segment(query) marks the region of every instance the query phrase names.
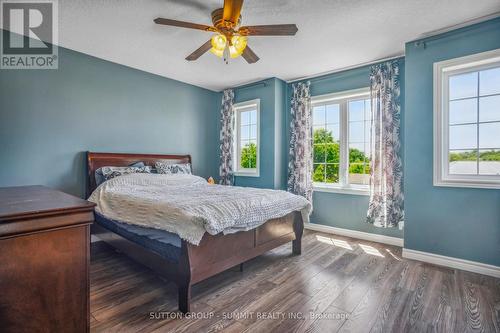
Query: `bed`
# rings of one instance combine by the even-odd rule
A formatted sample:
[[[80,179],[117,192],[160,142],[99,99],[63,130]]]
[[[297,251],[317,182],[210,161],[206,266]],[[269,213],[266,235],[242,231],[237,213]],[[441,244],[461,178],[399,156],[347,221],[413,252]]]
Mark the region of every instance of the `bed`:
[[[93,234],[103,241],[136,261],[177,284],[178,288],[178,305],[181,312],[185,313],[190,312],[191,286],[199,282],[237,265],[241,265],[246,261],[284,244],[291,242],[293,254],[301,255],[301,241],[304,225],[303,216],[300,211],[294,211],[282,217],[270,219],[254,229],[228,234],[221,233],[213,235],[205,233],[197,246],[180,238],[175,234],[162,230],[153,230],[137,226],[124,224],[96,213],[96,220],[91,229]],[[191,155],[170,155],[103,153],[87,152],[87,169],[88,175],[87,198],[96,188],[95,172],[98,168],[106,166],[127,166],[140,161],[149,166],[153,166],[158,161],[175,164],[180,163],[191,163]]]

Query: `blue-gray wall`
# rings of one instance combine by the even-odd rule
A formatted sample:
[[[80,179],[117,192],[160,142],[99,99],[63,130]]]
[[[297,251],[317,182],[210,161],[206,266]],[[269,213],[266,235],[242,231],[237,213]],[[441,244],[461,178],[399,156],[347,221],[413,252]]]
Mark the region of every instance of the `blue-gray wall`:
[[[500,266],[500,190],[434,187],[432,178],[433,174],[433,63],[449,59],[500,48],[500,18],[420,41],[418,44],[411,42],[406,44],[406,73],[405,160],[405,247],[411,249],[486,263]]]
[[[9,186],[29,184],[41,184],[57,188],[76,195],[84,196],[85,165],[84,152],[88,150],[107,152],[175,153],[192,155],[195,174],[206,176],[218,174],[218,156],[217,152],[218,136],[217,128],[220,94],[207,90],[105,61],[66,49],[59,48],[59,70],[0,70],[0,186]]]
[[[369,200],[368,196],[323,192],[315,191],[313,195],[313,204],[314,210],[311,218],[311,222],[323,225],[397,237],[403,238],[403,231],[396,228],[379,228],[365,222]],[[370,85],[369,77],[370,71],[370,65],[361,67],[311,79],[310,80],[311,95],[314,96],[343,91],[367,87]],[[401,75],[401,109],[402,119],[404,119],[405,109],[404,105],[405,83],[405,62],[403,58],[399,58],[399,62]],[[291,83],[288,86],[286,110],[289,110],[290,106],[291,90]],[[289,112],[287,112],[286,124],[290,123]],[[401,134],[402,142],[404,137],[404,128]],[[404,155],[403,150],[400,154]]]
[[[286,139],[287,126],[286,119],[286,107],[287,85],[284,81],[275,78],[275,143],[274,141],[275,149],[275,163],[274,188],[279,189],[286,189],[287,165],[286,153],[288,153],[288,145]]]

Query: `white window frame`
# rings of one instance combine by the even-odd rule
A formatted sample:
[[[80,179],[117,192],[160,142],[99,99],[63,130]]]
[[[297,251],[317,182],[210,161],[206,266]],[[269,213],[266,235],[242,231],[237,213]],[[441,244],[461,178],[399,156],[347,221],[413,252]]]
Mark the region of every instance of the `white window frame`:
[[[235,115],[234,141],[233,144],[234,149],[233,154],[233,162],[234,170],[233,175],[241,177],[260,177],[260,99],[255,99],[234,104],[233,108]],[[247,111],[256,108],[256,123],[257,127],[256,131],[257,137],[256,136],[257,144],[257,154],[256,169],[246,169],[240,167],[240,153],[241,135],[240,131],[241,119],[241,115],[240,117],[242,111]]]
[[[356,100],[364,98],[370,98],[370,90],[368,86],[365,88],[356,89],[345,91],[321,95],[313,96],[311,100],[312,107],[330,104],[333,102],[340,105],[339,123],[340,139],[339,183],[334,184],[330,183],[314,182],[313,187],[314,191],[325,192],[360,195],[369,195],[369,185],[348,184],[349,158],[349,128],[348,109],[347,105],[350,100]]]
[[[434,63],[434,126],[433,130],[434,146],[433,181],[434,186],[457,187],[500,189],[500,176],[492,175],[459,175],[449,174],[449,102],[449,77],[453,75],[479,71],[500,66],[500,49],[490,51]]]

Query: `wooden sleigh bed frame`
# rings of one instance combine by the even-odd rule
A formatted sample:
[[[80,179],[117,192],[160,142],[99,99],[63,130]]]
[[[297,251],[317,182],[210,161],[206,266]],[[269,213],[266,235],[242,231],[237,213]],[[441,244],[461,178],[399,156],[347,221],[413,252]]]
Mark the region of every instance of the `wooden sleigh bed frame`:
[[[91,226],[92,233],[111,246],[122,252],[134,260],[148,267],[159,274],[176,283],[178,287],[178,298],[179,310],[184,313],[190,312],[191,286],[199,282],[237,265],[241,265],[246,261],[251,259],[288,242],[292,242],[292,252],[297,255],[301,254],[301,240],[304,226],[301,213],[297,211],[278,219],[273,219],[252,230],[227,235],[219,234],[212,236],[206,232],[198,246],[193,245],[183,240],[181,242],[181,252],[178,262],[171,261],[148,249],[115,233],[96,223]],[[99,153],[87,152],[88,185],[87,192],[87,198],[96,187],[95,172],[98,168],[105,166],[126,166],[142,160],[146,165],[154,166],[155,162],[160,160],[171,163],[191,163],[191,155],[163,155],[141,154]]]

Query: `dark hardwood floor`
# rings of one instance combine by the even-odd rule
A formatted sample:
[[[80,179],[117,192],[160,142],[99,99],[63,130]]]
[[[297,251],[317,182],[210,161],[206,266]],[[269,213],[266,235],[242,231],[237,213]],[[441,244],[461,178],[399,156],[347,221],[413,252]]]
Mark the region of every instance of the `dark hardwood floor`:
[[[159,278],[146,268],[111,250],[99,250],[92,253],[91,270],[91,328],[93,332],[109,331],[130,332],[211,332],[215,331],[234,332],[484,332],[500,332],[500,279],[426,264],[401,258],[401,248],[314,232],[305,232],[301,257],[291,255],[291,243],[245,263],[243,273],[236,267],[194,286],[193,291],[193,317],[180,318],[177,309],[177,290],[174,285]]]

